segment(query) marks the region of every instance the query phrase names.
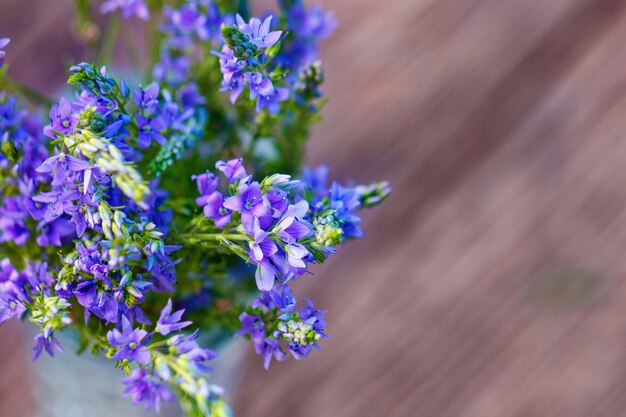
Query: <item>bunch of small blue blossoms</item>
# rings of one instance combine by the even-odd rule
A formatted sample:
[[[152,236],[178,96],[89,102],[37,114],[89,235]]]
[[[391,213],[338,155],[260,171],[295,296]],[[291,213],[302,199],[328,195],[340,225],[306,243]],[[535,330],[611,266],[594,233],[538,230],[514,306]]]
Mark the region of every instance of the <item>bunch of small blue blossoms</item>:
[[[247,2],[236,0],[193,0],[183,1],[107,0],[96,5],[86,0],[78,0],[75,28],[91,49],[110,50],[120,18],[148,21],[147,30],[153,29],[146,83],[132,86],[108,73],[102,53],[98,65],[83,62],[70,68],[69,83],[74,89],[49,106],[49,99],[6,77],[5,50],[11,50],[8,38],[0,39],[0,323],[15,317],[37,325],[33,358],[63,350],[58,338],[61,331],[77,338],[83,351],[108,358],[122,373],[123,394],[150,409],[177,398],[188,416],[230,416],[221,388],[210,382],[210,362],[217,354],[203,345],[217,346],[234,335],[248,338],[267,369],[272,360],[303,359],[327,337],[324,313],[307,298],[298,303],[289,285],[336,251],[339,244],[362,235],[358,211],[381,203],[391,191],[387,182],[353,186],[329,181],[327,168],[302,168],[303,147],[312,124],[318,121],[324,102],[320,44],[337,26],[333,16],[318,6],[305,6],[301,0],[279,0],[278,10],[261,18],[250,17]],[[106,36],[92,37],[96,12],[111,14]]]

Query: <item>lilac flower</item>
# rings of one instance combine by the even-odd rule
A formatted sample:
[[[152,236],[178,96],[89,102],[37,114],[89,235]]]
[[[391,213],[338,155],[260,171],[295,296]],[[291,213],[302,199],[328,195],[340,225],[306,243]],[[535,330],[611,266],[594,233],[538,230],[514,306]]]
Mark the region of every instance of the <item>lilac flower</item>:
[[[311,255],[306,248],[302,245],[297,243],[292,243],[285,246],[285,252],[287,256],[287,261],[290,267],[294,268],[298,275],[302,274],[303,270],[306,270],[306,266],[305,259]]]
[[[257,268],[255,272],[255,279],[257,287],[260,291],[269,291],[274,285],[277,273],[276,269],[269,261],[265,260],[266,261],[258,263]]]
[[[147,118],[137,113],[136,117],[139,130],[138,141],[138,148],[146,148],[150,146],[152,140],[154,140],[161,145],[165,145],[167,143],[167,139],[161,133],[166,127],[161,118],[159,117]]]
[[[46,337],[42,332],[35,337],[35,345],[33,349],[33,360],[37,360],[43,351],[44,350],[52,357],[54,357],[55,349],[62,352],[64,351],[62,347],[58,341],[51,335]]]
[[[145,89],[141,88],[135,91],[134,94],[135,101],[138,107],[143,110],[154,109],[159,103],[158,99],[159,93],[159,85],[155,82],[148,85]]]
[[[42,173],[48,173],[54,176],[51,185],[55,186],[64,184],[68,177],[72,175],[72,173],[85,170],[91,168],[91,166],[88,162],[66,154],[62,153],[47,159],[36,171]]]
[[[149,20],[149,10],[144,0],[107,0],[100,6],[100,12],[104,14],[116,11],[116,10],[121,9],[123,18],[136,17],[143,20]]]
[[[312,225],[308,221],[303,220],[306,216],[310,206],[306,200],[301,200],[300,202],[289,206],[283,217],[278,223],[276,227],[276,232],[278,236],[280,236],[285,243],[292,244],[299,240],[312,235],[313,231]]]
[[[217,191],[207,196],[201,197],[198,199],[203,199],[204,203],[203,211],[205,216],[214,220],[216,228],[223,229],[230,221],[231,217],[231,211],[224,206],[224,200],[223,195]]]
[[[28,216],[25,210],[21,196],[13,196],[11,197],[4,197],[3,207],[0,207],[0,242],[6,242],[11,241],[19,246],[23,246],[31,235],[30,231],[24,222]]]
[[[0,38],[0,68],[1,70],[4,65],[4,58],[6,54],[4,50],[2,49],[4,48],[10,43],[10,39],[8,38]]]
[[[276,93],[273,85],[270,79],[266,77],[260,72],[249,72],[244,75],[246,79],[250,85],[250,98],[253,99],[257,98],[259,96],[270,96]]]
[[[272,46],[278,42],[283,31],[270,31],[272,16],[267,17],[263,22],[257,18],[251,18],[247,24],[238,13],[236,19],[237,24],[242,32],[250,36],[252,42],[260,48],[267,48]]]
[[[236,158],[225,162],[221,160],[216,163],[216,167],[227,179],[231,184],[238,180],[242,180],[247,178],[247,174],[243,165],[243,160],[240,158]]]
[[[196,181],[198,189],[200,196],[196,201],[198,206],[203,206],[205,203],[203,198],[212,194],[217,188],[219,184],[219,179],[212,173],[209,172],[198,175],[193,175],[191,179]]]
[[[253,235],[254,239],[249,243],[250,253],[250,258],[257,264],[262,262],[276,253],[278,249],[276,245],[268,236],[266,232],[261,229],[257,220],[254,224]]]
[[[255,343],[255,352],[263,357],[264,368],[267,370],[269,367],[272,357],[279,361],[285,360],[287,356],[282,350],[279,343],[275,339],[269,338],[265,338]]]
[[[75,226],[65,219],[57,219],[48,223],[44,222],[40,222],[37,227],[39,234],[36,240],[38,245],[42,247],[51,246],[61,246],[61,239],[65,237],[73,235],[75,231]]]
[[[258,113],[259,112],[266,107],[271,114],[277,114],[280,110],[279,102],[286,101],[289,97],[289,89],[280,87],[276,87],[270,94],[262,95],[258,95],[256,109]]]
[[[160,401],[168,402],[174,400],[175,397],[170,388],[160,382],[144,368],[139,368],[131,371],[130,375],[126,378],[122,380],[122,383],[127,386],[123,393],[124,396],[130,396],[135,404],[143,403],[146,410],[155,409],[158,413],[160,410]]]
[[[265,326],[263,320],[259,317],[251,315],[245,312],[240,314],[239,319],[241,321],[242,325],[239,330],[235,332],[235,336],[241,336],[247,334],[249,334],[253,340],[258,340],[264,338],[265,334]]]
[[[70,102],[63,97],[61,97],[59,104],[55,104],[51,107],[49,118],[50,124],[44,128],[44,134],[56,140],[57,136],[55,132],[65,135],[71,134],[74,130],[78,121],[78,115],[72,109]]]
[[[172,314],[171,315],[172,307],[172,302],[169,298],[167,305],[162,309],[159,320],[157,322],[156,331],[165,336],[174,331],[177,331],[192,324],[192,321],[180,321],[185,310],[179,310]]]
[[[284,313],[291,313],[295,311],[296,305],[296,299],[292,295],[290,287],[286,285],[277,286],[269,293],[272,300],[279,309]],[[280,289],[280,293],[278,292]]]
[[[149,349],[143,345],[144,339],[149,333],[140,329],[133,330],[131,322],[122,316],[122,329],[121,333],[118,329],[113,329],[107,333],[107,339],[112,346],[118,349],[113,358],[120,360],[128,359],[136,362],[141,365],[147,365],[151,359],[151,354]]]
[[[207,370],[211,369],[201,363],[215,359],[218,354],[210,349],[201,348],[196,341],[199,334],[198,329],[195,332],[189,335],[177,335],[172,337],[168,340],[168,344],[174,348],[177,353],[186,355],[187,359],[193,362],[195,366],[203,370]]]
[[[253,232],[254,219],[271,216],[271,211],[263,202],[261,190],[258,182],[254,182],[250,184],[243,183],[239,185],[238,194],[225,199],[224,203],[224,207],[233,211],[240,212],[243,226],[247,232]]]

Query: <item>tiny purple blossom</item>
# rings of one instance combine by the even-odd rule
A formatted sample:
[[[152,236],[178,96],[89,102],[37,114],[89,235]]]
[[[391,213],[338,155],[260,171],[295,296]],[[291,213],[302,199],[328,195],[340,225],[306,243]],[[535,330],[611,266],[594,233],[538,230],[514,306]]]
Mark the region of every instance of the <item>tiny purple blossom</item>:
[[[6,54],[6,52],[2,49],[4,48],[10,43],[10,39],[8,38],[0,38],[0,68],[1,70],[4,65],[4,58]]]
[[[44,161],[41,166],[36,169],[37,172],[46,173],[53,175],[52,185],[60,185],[64,184],[67,178],[71,173],[84,170],[91,168],[91,166],[88,162],[66,154],[62,153],[51,157]]]
[[[183,309],[177,311],[171,314],[172,308],[172,302],[170,298],[168,302],[161,312],[159,320],[157,322],[156,331],[165,336],[174,331],[177,331],[188,326],[193,323],[190,321],[180,321],[185,310]]]
[[[271,94],[264,95],[260,95],[257,99],[256,111],[259,112],[265,108],[272,114],[278,114],[280,110],[279,102],[286,101],[289,97],[289,89],[281,87],[276,87]]]
[[[231,215],[231,211],[224,207],[224,200],[223,196],[220,192],[216,191],[211,194],[210,196],[200,197],[205,203],[203,210],[205,217],[213,219],[217,228],[222,229],[230,222]]]
[[[136,114],[137,124],[139,129],[138,140],[138,148],[146,148],[150,146],[152,140],[154,140],[161,145],[164,145],[168,142],[161,132],[167,127],[160,117],[148,118],[145,117],[140,114]]]
[[[153,108],[158,105],[159,88],[159,84],[155,82],[147,86],[148,87],[137,89],[134,93],[135,102],[139,108],[144,110]]]
[[[251,338],[255,340],[262,339],[265,335],[265,329],[263,320],[259,317],[251,315],[245,312],[240,314],[239,319],[242,324],[241,328],[235,333],[235,336],[241,336],[246,334],[250,334]]]
[[[258,182],[254,182],[250,184],[243,183],[239,185],[238,194],[225,199],[224,204],[224,208],[241,213],[241,218],[244,229],[248,232],[253,232],[254,218],[261,218],[271,216],[271,210],[263,202],[260,186]]]
[[[250,253],[250,257],[254,263],[259,263],[275,254],[278,250],[276,244],[268,237],[267,233],[260,228],[258,220],[254,222],[254,240],[249,243]]]
[[[196,181],[198,189],[200,195],[199,200],[204,196],[207,196],[213,193],[217,188],[219,184],[219,179],[212,173],[208,172],[198,175],[193,175],[191,179]],[[199,206],[205,205],[203,201],[196,200]]]
[[[154,407],[158,413],[160,410],[160,401],[170,402],[176,398],[168,386],[161,383],[151,374],[144,368],[139,368],[131,371],[130,375],[121,381],[126,387],[122,396],[130,396],[135,404],[143,403],[147,411]]]
[[[283,361],[287,356],[282,350],[279,343],[274,339],[270,338],[266,338],[255,343],[255,347],[256,353],[263,357],[264,364],[264,368],[268,370],[272,357],[279,361]]]
[[[240,30],[250,36],[252,42],[260,48],[267,48],[272,46],[278,42],[282,34],[282,31],[270,31],[271,23],[273,16],[269,16],[262,22],[257,18],[251,18],[247,24],[238,13],[235,19]]]
[[[120,332],[117,328],[112,330],[107,333],[107,339],[112,346],[118,349],[113,358],[120,360],[128,359],[136,362],[141,365],[147,365],[151,359],[151,354],[149,349],[143,345],[143,339],[149,334],[145,330],[139,329],[133,330],[131,322],[122,315],[122,331]]]
[[[239,180],[247,178],[247,174],[245,169],[243,166],[243,162],[242,158],[236,158],[225,162],[221,160],[216,163],[216,167],[228,180],[231,184]]]
[[[35,345],[33,349],[33,360],[37,360],[39,356],[40,356],[44,349],[52,357],[54,357],[55,349],[62,352],[64,351],[62,347],[58,341],[50,334],[47,338],[42,332],[35,337]]]
[[[73,112],[71,103],[63,97],[61,97],[59,104],[55,104],[51,107],[49,118],[50,124],[44,128],[44,134],[52,138],[56,138],[56,132],[57,132],[63,135],[71,134],[75,129],[78,119],[78,114]]]

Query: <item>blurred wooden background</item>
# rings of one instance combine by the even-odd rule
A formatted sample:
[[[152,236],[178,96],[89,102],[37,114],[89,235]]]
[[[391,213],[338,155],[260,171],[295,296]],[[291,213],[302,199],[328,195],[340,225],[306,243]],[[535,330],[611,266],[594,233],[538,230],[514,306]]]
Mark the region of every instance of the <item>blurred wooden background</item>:
[[[316,128],[307,153],[310,164],[327,163],[337,177],[365,181],[389,179],[395,190],[389,202],[365,215],[366,238],[343,247],[339,255],[299,283],[300,293],[309,292],[319,306],[328,309],[330,339],[306,361],[276,364],[266,373],[251,347],[243,384],[234,401],[236,416],[429,417],[550,417],[626,416],[626,222],[626,2],[616,0],[345,0],[325,2],[342,24],[324,51],[329,103],[323,123]],[[0,35],[15,38],[8,51],[12,74],[42,90],[64,80],[64,68],[58,57],[81,51],[68,32],[71,0],[0,0]],[[17,389],[27,365],[1,357],[0,415],[28,416],[26,389]],[[2,353],[20,348],[9,325],[0,331]]]

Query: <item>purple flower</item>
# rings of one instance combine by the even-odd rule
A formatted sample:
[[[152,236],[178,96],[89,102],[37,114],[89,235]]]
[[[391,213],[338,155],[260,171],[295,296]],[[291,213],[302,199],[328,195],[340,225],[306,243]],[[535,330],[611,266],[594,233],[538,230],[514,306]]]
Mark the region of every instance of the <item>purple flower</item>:
[[[277,286],[269,293],[272,300],[280,310],[284,313],[291,313],[295,311],[296,305],[296,299],[292,295],[290,287],[286,285]],[[280,289],[280,293],[278,292]]]
[[[268,261],[265,261],[257,264],[257,269],[255,272],[255,279],[257,286],[260,291],[269,291],[273,287],[276,278],[277,272],[274,266]]]
[[[40,233],[36,240],[38,245],[42,247],[51,246],[61,246],[61,239],[75,233],[75,226],[68,221],[63,219],[57,219],[51,222],[42,222],[38,224],[37,229]]]
[[[264,338],[265,334],[265,326],[263,320],[259,317],[251,315],[245,312],[240,314],[239,319],[242,324],[240,328],[235,334],[235,336],[241,336],[249,333],[253,340],[258,340]]]
[[[122,15],[125,19],[133,16],[143,20],[149,20],[149,10],[144,0],[107,0],[100,6],[100,12],[104,14],[116,11],[118,9],[122,9]]]
[[[71,103],[63,97],[61,97],[59,104],[55,104],[51,107],[49,118],[50,124],[44,127],[44,134],[52,138],[56,138],[57,136],[55,132],[65,135],[71,134],[75,129],[78,119],[78,115],[74,112],[73,112]]]
[[[152,140],[154,140],[161,145],[164,145],[168,142],[161,132],[166,128],[165,124],[160,117],[147,118],[138,113],[136,114],[137,124],[139,129],[138,140],[138,148],[146,148],[150,146]]]
[[[277,114],[280,110],[279,102],[286,101],[289,97],[289,91],[287,88],[275,87],[272,93],[265,95],[258,95],[257,102],[256,109],[258,113],[260,111],[266,107],[271,114]]]
[[[216,167],[227,179],[231,184],[236,182],[238,180],[242,180],[247,178],[247,174],[243,166],[243,162],[242,158],[236,158],[225,162],[221,160],[216,163]]]
[[[309,209],[309,203],[305,200],[301,200],[300,202],[289,206],[283,217],[276,226],[276,232],[282,239],[285,243],[292,244],[299,240],[312,235],[313,233],[313,229],[312,225],[303,219],[305,218]]]
[[[159,92],[159,85],[155,82],[147,86],[145,89],[141,88],[135,91],[134,90],[134,95],[135,101],[138,107],[143,110],[151,109],[157,106],[159,102],[158,100]]]
[[[250,184],[243,183],[239,185],[238,194],[225,199],[224,204],[224,208],[241,213],[241,218],[244,229],[248,232],[252,232],[255,218],[271,217],[271,210],[264,204],[260,187],[258,182],[254,182]]]
[[[8,38],[0,38],[0,68],[1,70],[4,65],[4,58],[6,54],[4,50],[2,49],[4,48],[10,43],[10,39]]]
[[[252,42],[260,48],[267,48],[272,46],[278,42],[283,31],[270,31],[272,16],[267,17],[263,22],[257,18],[251,18],[247,24],[238,13],[236,19],[237,24],[242,32],[250,36]]]
[[[217,353],[209,349],[204,349],[199,346],[195,340],[199,336],[199,332],[197,329],[195,332],[189,335],[177,335],[172,337],[168,340],[168,344],[176,349],[177,353],[186,355],[189,360],[195,362],[195,365],[204,370],[209,370],[209,368],[200,363],[215,359],[217,357]]]
[[[62,347],[58,341],[50,334],[47,338],[42,332],[35,337],[35,345],[33,349],[33,360],[37,360],[39,356],[40,356],[44,349],[52,357],[54,357],[55,349],[62,352],[64,351]]]
[[[244,75],[246,79],[250,85],[250,98],[253,99],[257,98],[257,96],[269,96],[274,94],[275,90],[271,80],[259,72],[249,72]]]
[[[145,368],[133,369],[129,376],[121,381],[127,386],[123,393],[123,396],[130,396],[135,404],[143,403],[147,411],[154,407],[158,413],[160,410],[160,401],[168,402],[174,400],[175,396],[167,385],[161,383],[151,374]]]
[[[256,264],[260,263],[275,254],[278,250],[276,244],[268,237],[267,233],[260,228],[258,221],[255,220],[253,232],[254,240],[249,243],[250,253],[250,257]]]
[[[213,219],[217,228],[222,229],[230,222],[231,215],[231,211],[224,207],[224,200],[223,196],[220,192],[216,191],[208,196],[198,198],[197,201],[202,200],[204,203],[203,211],[205,216]]]
[[[192,321],[180,321],[184,312],[184,309],[176,311],[175,313],[171,314],[172,308],[172,303],[170,298],[167,304],[162,310],[158,321],[157,322],[156,331],[165,336],[174,331],[177,331],[192,324]]]
[[[42,165],[36,169],[37,172],[46,173],[53,175],[53,180],[51,184],[54,186],[64,184],[68,177],[73,173],[91,168],[91,166],[88,162],[66,154],[62,153],[51,157],[44,161]]]
[[[14,196],[10,197],[4,197],[3,207],[0,207],[0,242],[12,241],[19,246],[23,246],[30,236],[30,231],[24,222],[28,216],[24,207],[22,196]]]
[[[122,329],[121,333],[118,329],[113,329],[107,333],[107,339],[112,346],[118,349],[113,358],[120,360],[128,359],[136,362],[141,365],[147,365],[151,359],[151,354],[149,349],[143,345],[144,339],[149,333],[140,329],[133,330],[131,322],[122,315]]]
[[[219,184],[219,179],[212,173],[209,172],[198,175],[193,175],[191,179],[196,181],[198,189],[200,196],[196,201],[199,207],[205,204],[202,198],[211,194],[216,190]]]
[[[255,347],[256,353],[263,357],[264,367],[267,370],[273,357],[274,358],[279,361],[283,361],[287,356],[282,350],[279,343],[274,339],[270,338],[266,338],[254,343]]]

